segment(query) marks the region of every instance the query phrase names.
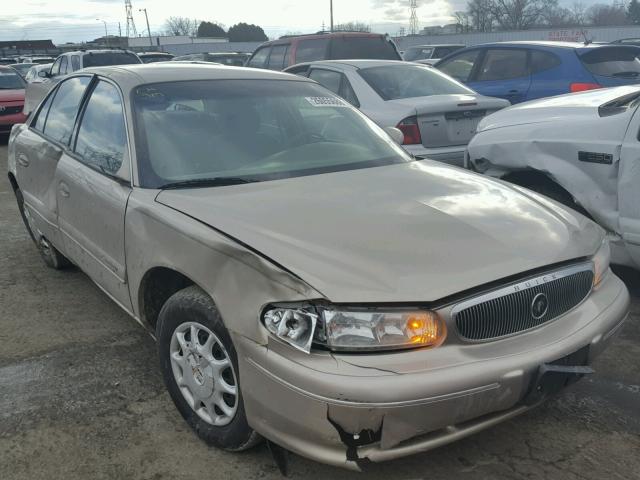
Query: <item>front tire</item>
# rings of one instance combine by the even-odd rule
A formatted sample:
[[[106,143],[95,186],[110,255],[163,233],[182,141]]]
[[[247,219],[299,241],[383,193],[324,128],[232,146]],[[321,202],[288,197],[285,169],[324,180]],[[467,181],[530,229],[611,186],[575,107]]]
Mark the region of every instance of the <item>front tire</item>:
[[[260,436],[248,425],[243,404],[236,351],[230,336],[212,299],[198,287],[192,286],[179,291],[170,297],[164,305],[159,315],[156,330],[162,375],[169,393],[179,412],[200,438],[209,444],[230,451],[241,451],[252,447],[260,441]]]

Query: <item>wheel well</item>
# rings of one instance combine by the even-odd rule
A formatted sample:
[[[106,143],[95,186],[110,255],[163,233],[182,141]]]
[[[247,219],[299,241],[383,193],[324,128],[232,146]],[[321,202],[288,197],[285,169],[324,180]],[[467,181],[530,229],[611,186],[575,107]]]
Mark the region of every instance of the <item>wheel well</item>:
[[[531,187],[544,187],[551,192],[571,200],[572,204],[576,202],[572,194],[545,173],[534,170],[521,170],[506,174],[502,179],[511,183],[527,188],[538,191],[538,189]]]
[[[140,311],[142,316],[150,326],[155,327],[160,312],[163,306],[170,297],[176,292],[194,284],[192,280],[177,271],[164,267],[155,267],[147,272],[144,276],[142,280],[139,292]]]
[[[13,173],[9,172],[8,175],[9,181],[12,187],[14,192],[19,188],[17,182],[17,181],[14,176]]]

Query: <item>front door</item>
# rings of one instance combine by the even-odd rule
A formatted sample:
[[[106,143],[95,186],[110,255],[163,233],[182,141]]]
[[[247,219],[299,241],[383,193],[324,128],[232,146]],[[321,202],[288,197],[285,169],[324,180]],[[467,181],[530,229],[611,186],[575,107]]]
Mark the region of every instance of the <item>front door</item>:
[[[124,221],[128,198],[131,192],[129,157],[122,98],[117,86],[100,79],[93,87],[82,113],[76,136],[72,142],[73,148],[61,157],[56,172],[56,180],[59,228],[63,236],[65,253],[115,300],[131,312],[131,303],[128,290],[125,257]]]

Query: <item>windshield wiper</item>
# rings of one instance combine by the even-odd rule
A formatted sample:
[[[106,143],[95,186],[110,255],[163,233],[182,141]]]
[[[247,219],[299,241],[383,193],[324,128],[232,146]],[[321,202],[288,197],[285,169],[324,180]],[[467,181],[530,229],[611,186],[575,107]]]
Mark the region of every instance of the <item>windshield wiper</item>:
[[[209,187],[226,186],[251,183],[258,181],[249,178],[237,177],[215,177],[213,178],[205,178],[188,180],[169,183],[158,187],[162,190],[173,189],[190,188]]]
[[[634,71],[622,71],[624,72],[619,72],[613,73],[613,76],[616,77],[637,77],[640,73],[640,72]]]

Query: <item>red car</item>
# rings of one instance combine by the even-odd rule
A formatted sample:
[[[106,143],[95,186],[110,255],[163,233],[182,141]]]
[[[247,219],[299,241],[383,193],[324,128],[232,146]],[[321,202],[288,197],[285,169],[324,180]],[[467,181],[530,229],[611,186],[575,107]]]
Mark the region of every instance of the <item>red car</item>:
[[[23,112],[25,93],[25,82],[21,76],[14,70],[8,67],[0,66],[0,134],[10,132],[14,124],[23,123],[27,120]]]

